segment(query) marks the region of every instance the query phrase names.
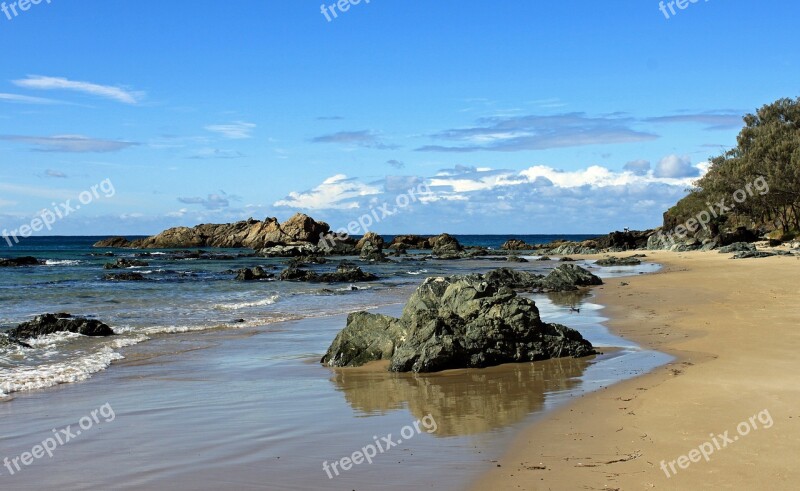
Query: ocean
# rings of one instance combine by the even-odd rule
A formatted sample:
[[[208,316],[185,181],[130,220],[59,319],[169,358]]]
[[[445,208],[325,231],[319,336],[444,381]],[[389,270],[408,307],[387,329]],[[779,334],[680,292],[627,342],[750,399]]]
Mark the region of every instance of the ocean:
[[[482,272],[506,265],[544,274],[559,262],[506,263],[503,257],[450,261],[412,259],[383,264],[359,263],[364,270],[380,276],[377,282],[355,284],[317,284],[274,281],[242,282],[234,279],[236,269],[257,266],[279,274],[288,259],[239,256],[244,250],[208,250],[229,257],[210,259],[176,257],[174,251],[100,250],[91,248],[98,237],[48,237],[31,239],[0,253],[0,257],[33,256],[46,261],[44,266],[0,269],[0,326],[7,329],[42,313],[66,312],[103,321],[115,329],[116,336],[101,339],[61,333],[32,340],[33,348],[10,348],[0,351],[0,419],[15,431],[2,441],[9,455],[18,455],[56,428],[74,424],[83,411],[109,404],[116,411],[117,419],[48,463],[47,474],[34,471],[0,478],[15,489],[39,489],[53,485],[66,489],[217,489],[231,485],[238,489],[402,489],[414,485],[460,490],[523,427],[544,412],[580,394],[641,374],[669,361],[669,356],[643,349],[612,334],[603,326],[602,306],[592,303],[590,293],[533,295],[543,319],[576,328],[597,347],[616,347],[603,355],[577,361],[569,359],[422,375],[333,370],[319,365],[319,360],[352,311],[367,310],[398,316],[408,297],[426,276]],[[372,437],[397,430],[428,415],[437,422],[437,432],[419,434],[392,455],[331,480],[321,466],[371,443]],[[121,258],[147,261],[148,265],[130,268],[148,280],[136,282],[105,282],[103,265]],[[657,271],[658,264],[602,269],[589,260],[577,262],[605,279]],[[497,248],[511,236],[458,236],[463,244]],[[447,484],[436,481],[442,465],[463,469],[459,478]],[[90,455],[104,455],[103,467],[88,475],[80,470]],[[515,236],[530,243],[544,243],[559,237],[578,241],[588,236]],[[413,477],[388,464],[399,458],[414,465]],[[333,270],[341,258],[333,258],[329,264],[312,266],[317,271]],[[123,440],[132,453],[116,451]]]

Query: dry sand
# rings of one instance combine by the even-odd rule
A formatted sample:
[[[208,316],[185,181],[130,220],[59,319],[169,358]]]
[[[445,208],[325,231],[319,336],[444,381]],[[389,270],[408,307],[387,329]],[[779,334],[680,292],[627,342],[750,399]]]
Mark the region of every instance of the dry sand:
[[[546,417],[521,434],[506,456],[475,483],[475,490],[523,490],[756,489],[785,490],[800,488],[800,473],[796,468],[800,450],[800,259],[795,257],[731,260],[731,255],[714,252],[675,253],[650,251],[647,258],[665,266],[658,274],[611,280],[597,290],[597,302],[608,306],[609,327],[616,333],[648,347],[675,355],[676,361],[652,373],[590,394]],[[687,454],[707,442],[713,446],[712,432],[720,445],[707,461],[691,462],[683,470],[676,460]],[[739,436],[736,426],[761,412],[764,423],[756,419],[747,436]],[[725,430],[734,442],[723,446]],[[664,460],[671,478],[660,468]],[[672,460],[677,474],[668,469]]]

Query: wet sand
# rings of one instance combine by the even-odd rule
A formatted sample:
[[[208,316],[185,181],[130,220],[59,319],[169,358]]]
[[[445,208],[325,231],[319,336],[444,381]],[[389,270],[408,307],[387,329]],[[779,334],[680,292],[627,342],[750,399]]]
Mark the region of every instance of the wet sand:
[[[648,252],[648,258],[666,266],[660,273],[609,281],[597,290],[597,302],[608,305],[611,330],[646,347],[675,355],[675,361],[651,373],[590,394],[543,417],[523,432],[497,466],[486,465],[486,474],[475,483],[474,490],[674,489],[679,490],[724,489],[797,489],[799,474],[795,464],[800,451],[800,392],[797,387],[800,311],[798,277],[800,262],[797,257],[773,257],[764,259],[730,260],[731,254]],[[705,443],[715,445],[712,434],[720,445],[708,460],[677,460]],[[739,432],[739,425],[767,409],[772,428],[755,419],[756,429]],[[727,430],[733,444],[720,437]],[[675,474],[668,466],[674,460]],[[665,460],[666,472],[660,467]]]
[[[610,335],[600,323],[600,306],[581,301],[581,297],[557,296],[537,299],[545,319],[577,327],[596,344],[622,346],[597,357],[508,365],[482,370],[459,370],[427,375],[393,374],[373,369],[330,370],[317,361],[346,320],[341,315],[261,326],[162,337],[122,350],[126,358],[87,381],[29,393],[15,393],[12,401],[0,404],[2,458],[19,456],[52,435],[51,430],[73,425],[96,408],[109,404],[115,412],[114,421],[102,421],[81,435],[12,475],[0,466],[0,488],[16,490],[52,489],[177,490],[257,489],[278,490],[341,489],[345,490],[466,489],[485,467],[494,464],[517,435],[539,417],[587,392],[645,372],[665,362],[665,355],[639,349],[626,340]],[[375,458],[372,464],[361,464],[330,480],[322,464],[339,460],[391,433],[396,442],[403,428],[429,415],[436,421],[435,432],[422,431]],[[390,315],[399,315],[400,304],[377,310]],[[581,305],[581,315],[570,313],[568,306]]]

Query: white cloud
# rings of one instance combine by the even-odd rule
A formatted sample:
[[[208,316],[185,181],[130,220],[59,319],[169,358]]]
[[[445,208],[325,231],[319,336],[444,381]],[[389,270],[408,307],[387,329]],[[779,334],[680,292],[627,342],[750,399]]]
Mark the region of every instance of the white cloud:
[[[34,145],[34,150],[44,152],[87,153],[102,153],[119,151],[129,147],[139,145],[135,142],[92,138],[81,135],[57,135],[49,137],[16,135],[0,135],[0,140],[12,141]]]
[[[381,189],[375,186],[350,179],[345,175],[339,174],[326,179],[322,184],[308,191],[302,192],[291,192],[285,199],[275,202],[273,206],[280,207],[287,207],[311,210],[332,209],[355,209],[361,207],[358,199],[381,194]]]
[[[663,178],[678,178],[695,177],[699,176],[701,171],[700,167],[693,165],[688,156],[680,156],[673,154],[665,157],[657,164],[654,173],[655,176]]]
[[[28,96],[16,94],[4,93],[0,93],[0,102],[18,103],[25,104],[42,104],[40,105],[58,104],[61,102],[56,100],[51,99]]]
[[[128,104],[138,104],[144,96],[143,92],[130,91],[121,87],[102,85],[89,82],[75,81],[60,77],[35,76],[31,75],[24,79],[14,80],[13,83],[18,86],[30,89],[45,90],[65,90],[77,92],[117,101]]]
[[[252,138],[252,132],[255,127],[256,129],[256,124],[241,121],[237,121],[229,124],[210,125],[205,127],[206,130],[219,134],[225,138],[230,139],[245,139]]]

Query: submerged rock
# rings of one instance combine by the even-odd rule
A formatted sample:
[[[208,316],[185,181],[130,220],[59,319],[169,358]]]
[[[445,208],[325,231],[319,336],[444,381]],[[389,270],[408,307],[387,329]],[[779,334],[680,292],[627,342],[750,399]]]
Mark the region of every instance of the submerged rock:
[[[336,283],[349,282],[349,283],[374,281],[380,279],[375,275],[364,271],[359,267],[353,263],[348,261],[341,261],[335,272],[323,273],[319,274],[313,271],[293,267],[289,267],[280,274],[280,280],[285,281],[318,282]]]
[[[562,325],[542,323],[534,301],[517,296],[511,288],[498,286],[479,275],[428,278],[410,298],[399,319],[386,316],[361,312],[349,315],[347,327],[339,333],[321,362],[329,366],[359,366],[374,360],[390,360],[390,371],[403,372],[430,372],[459,368],[479,368],[514,362],[527,362],[565,356],[581,357],[595,354],[594,347],[576,331]]]
[[[26,322],[21,324],[17,327],[8,331],[9,337],[19,339],[29,339],[59,332],[69,332],[81,334],[87,336],[109,336],[114,334],[114,331],[107,325],[97,320],[75,317],[68,314],[61,313],[59,314],[46,314],[35,317],[32,321]]]
[[[107,274],[102,278],[107,281],[142,281],[146,280],[145,276],[140,273],[127,272],[123,273]]]
[[[104,269],[121,269],[135,267],[144,267],[149,266],[149,263],[144,261],[138,260],[130,260],[123,258],[118,258],[115,263],[107,263],[104,265]]]
[[[636,257],[631,256],[631,257],[620,258],[618,257],[613,256],[601,259],[595,262],[597,265],[606,267],[611,266],[632,266],[641,264],[641,260]]]
[[[260,266],[257,266],[253,268],[244,268],[237,271],[237,275],[235,279],[238,281],[256,281],[274,278],[274,274],[268,273]]]
[[[519,256],[513,255],[511,255],[507,257],[507,261],[510,262],[524,263],[529,262],[528,259]]]
[[[27,256],[22,257],[12,258],[0,258],[0,267],[11,267],[28,266],[39,265],[43,263],[37,259],[33,257]]]

